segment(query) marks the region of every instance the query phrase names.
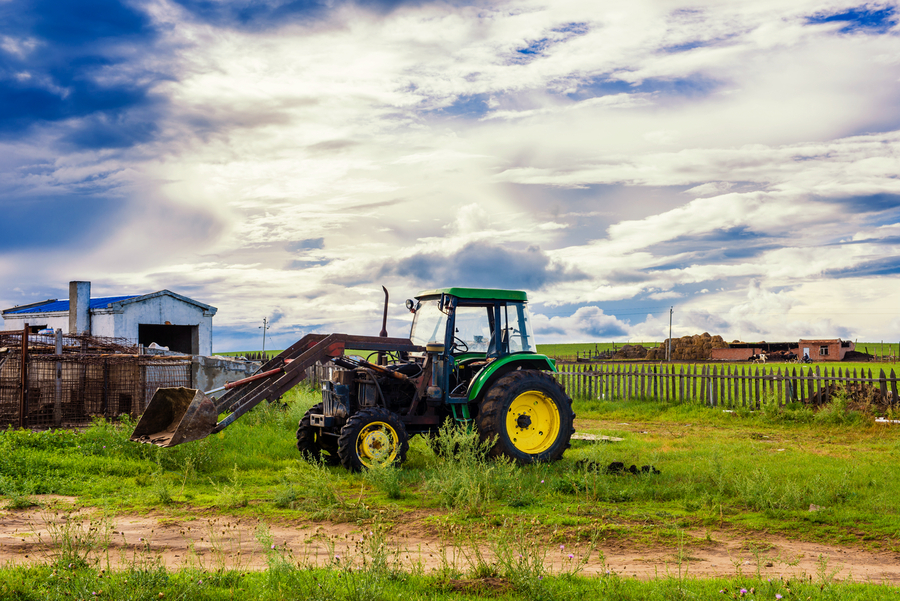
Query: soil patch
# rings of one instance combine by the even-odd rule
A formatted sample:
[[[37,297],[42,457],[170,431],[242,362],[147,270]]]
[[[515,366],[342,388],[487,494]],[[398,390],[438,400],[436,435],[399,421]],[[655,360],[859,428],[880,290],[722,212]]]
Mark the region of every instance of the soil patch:
[[[257,520],[219,517],[177,518],[161,514],[100,517],[85,510],[71,512],[25,509],[0,511],[0,563],[40,563],[52,560],[57,552],[53,542],[64,528],[86,530],[102,525],[93,535],[96,558],[116,569],[136,562],[160,561],[169,568],[190,567],[217,569],[259,570],[267,566],[267,554],[274,553],[303,565],[327,565],[337,561],[362,560],[370,528],[368,524],[297,521],[264,524]],[[585,563],[582,573],[589,575],[613,572],[623,576],[649,579],[663,576],[722,577],[739,576],[830,578],[900,584],[900,554],[792,540],[764,533],[712,532],[685,532],[689,540],[679,548],[665,547],[637,548],[617,540],[601,543]],[[423,569],[426,573],[450,567],[466,574],[474,568],[469,562],[479,555],[471,547],[445,539],[426,520],[434,515],[423,510],[401,515],[383,536],[391,550],[391,561],[406,569]],[[561,551],[558,544],[549,545],[545,565],[554,573],[568,571],[587,549],[574,541]],[[458,586],[497,590],[497,583],[478,580],[463,580]],[[256,538],[260,526],[267,528],[275,548],[265,548]],[[492,557],[489,544],[480,548],[480,555],[490,562]]]

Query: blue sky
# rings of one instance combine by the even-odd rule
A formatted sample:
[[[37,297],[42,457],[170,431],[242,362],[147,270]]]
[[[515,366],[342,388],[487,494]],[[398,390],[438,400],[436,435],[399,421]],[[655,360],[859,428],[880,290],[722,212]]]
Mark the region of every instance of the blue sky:
[[[835,335],[859,340],[900,340],[900,179],[900,11],[895,3],[784,2],[476,2],[288,0],[0,0],[0,307],[66,297],[68,280],[92,280],[94,295],[141,293],[167,288],[220,308],[215,320],[215,350],[258,349],[263,316],[271,320],[268,346],[284,346],[308,331],[378,332],[383,284],[392,292],[391,334],[408,328],[403,300],[422,289],[447,285],[523,288],[530,293],[538,336],[545,341],[662,340],[673,305],[675,335],[706,332],[749,341]]]

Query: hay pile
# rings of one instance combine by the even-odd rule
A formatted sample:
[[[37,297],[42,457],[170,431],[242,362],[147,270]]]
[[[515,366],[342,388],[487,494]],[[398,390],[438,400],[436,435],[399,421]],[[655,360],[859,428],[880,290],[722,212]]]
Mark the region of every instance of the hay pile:
[[[715,348],[726,348],[729,346],[720,335],[711,336],[708,332],[702,334],[672,339],[672,359],[689,361],[696,360],[706,360],[710,358],[711,350]],[[646,356],[646,360],[658,361],[665,360],[668,340],[662,343],[660,347],[651,349]]]
[[[635,345],[626,344],[617,350],[617,351],[613,357],[614,360],[637,359],[644,359],[647,355],[649,351],[646,348],[639,344]]]

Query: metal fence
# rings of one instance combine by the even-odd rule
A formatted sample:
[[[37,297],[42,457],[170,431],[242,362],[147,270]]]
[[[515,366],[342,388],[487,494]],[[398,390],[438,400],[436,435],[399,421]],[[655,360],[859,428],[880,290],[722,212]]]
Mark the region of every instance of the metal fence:
[[[191,386],[191,357],[156,357],[137,354],[136,347],[124,346],[118,341],[82,336],[35,336],[26,332],[0,333],[0,344],[8,344],[4,360],[0,360],[0,428],[8,426],[34,428],[79,426],[90,423],[95,417],[139,416],[158,387]]]

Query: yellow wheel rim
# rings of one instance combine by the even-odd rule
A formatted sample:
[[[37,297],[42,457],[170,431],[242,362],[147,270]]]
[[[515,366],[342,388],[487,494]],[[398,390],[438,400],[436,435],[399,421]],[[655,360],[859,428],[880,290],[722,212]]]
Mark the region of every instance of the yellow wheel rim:
[[[360,432],[357,438],[357,454],[362,464],[368,468],[374,465],[390,465],[396,458],[399,446],[399,439],[397,433],[389,424],[382,422],[372,422],[364,427]]]
[[[560,429],[560,414],[555,402],[549,397],[538,391],[528,391],[517,396],[510,405],[506,417],[506,429],[512,444],[519,450],[529,454],[538,454],[549,449],[557,439]]]

